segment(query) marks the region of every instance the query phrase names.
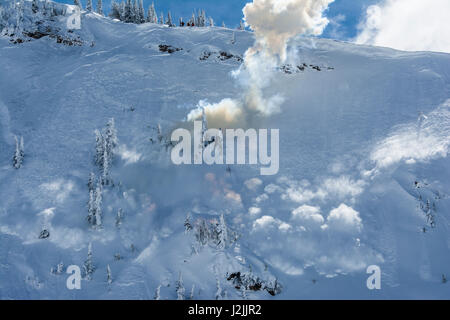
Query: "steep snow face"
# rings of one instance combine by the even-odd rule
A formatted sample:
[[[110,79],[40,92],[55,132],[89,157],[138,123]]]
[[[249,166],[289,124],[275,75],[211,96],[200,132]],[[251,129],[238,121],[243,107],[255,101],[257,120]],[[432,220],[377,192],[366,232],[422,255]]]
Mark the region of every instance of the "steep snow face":
[[[174,128],[189,127],[188,114],[195,111],[201,100],[213,103],[242,95],[243,85],[232,76],[254,39],[251,33],[220,28],[170,28],[153,24],[131,25],[83,12],[80,30],[74,31],[84,45],[68,45],[48,36],[14,45],[6,35],[0,39],[0,298],[152,299],[160,285],[160,299],[177,299],[176,286],[181,274],[187,299],[194,285],[193,298],[204,299],[225,298],[446,298],[447,285],[441,283],[442,276],[450,274],[449,166],[447,157],[450,140],[450,55],[433,53],[410,53],[325,40],[298,38],[289,43],[286,64],[273,70],[272,85],[263,92],[267,96],[281,95],[285,99],[277,114],[255,117],[246,122],[247,127],[280,129],[280,170],[277,176],[259,176],[259,166],[172,166],[170,159],[170,134]],[[87,221],[89,195],[88,180],[92,171],[98,178],[102,173],[93,161],[96,153],[95,129],[102,130],[110,118],[114,118],[118,139],[114,160],[109,167],[114,186],[103,186],[101,209],[102,228],[92,228]],[[82,290],[67,290],[65,269],[70,265],[83,266],[88,258],[88,243],[92,243],[92,280],[82,280]],[[366,288],[366,267],[377,264],[382,270],[382,290],[371,291]],[[24,137],[25,158],[21,169],[13,169],[14,136]],[[108,283],[108,264],[113,282]]]

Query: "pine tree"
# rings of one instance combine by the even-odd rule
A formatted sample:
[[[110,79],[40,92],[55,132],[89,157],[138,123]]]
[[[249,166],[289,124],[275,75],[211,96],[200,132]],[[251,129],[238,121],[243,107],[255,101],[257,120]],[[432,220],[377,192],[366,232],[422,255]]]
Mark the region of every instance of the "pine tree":
[[[126,3],[122,1],[119,6],[119,14],[120,16],[119,20],[121,21],[125,21],[125,9]]]
[[[162,11],[161,13],[159,23],[159,24],[163,25],[161,24],[164,24],[164,15]]]
[[[216,285],[217,291],[216,289],[215,299],[217,300],[221,300],[222,298],[222,290],[220,280],[218,276],[216,276]]]
[[[188,24],[188,25],[194,27],[192,26],[196,26],[197,21],[196,20],[195,12],[193,12],[190,20]]]
[[[123,217],[123,212],[122,208],[119,208],[118,213],[117,211],[116,222],[116,227],[118,227],[118,228],[122,225]]]
[[[236,43],[236,39],[235,32],[232,33],[232,38],[230,42],[230,43],[234,45]]]
[[[112,274],[109,264],[107,266],[107,283],[110,284],[113,282]]]
[[[176,286],[177,300],[185,300],[185,289],[183,283],[182,275],[180,271],[178,282],[177,280]]]
[[[89,243],[88,248],[88,254],[87,259],[84,263],[84,267],[85,275],[87,280],[91,280],[92,278],[92,274],[94,273],[95,269],[92,259],[92,243]]]
[[[138,2],[139,1],[135,0],[134,1],[132,8],[132,22],[135,23],[139,23],[139,9]]]
[[[243,21],[241,19],[240,24],[238,29],[241,30],[245,30],[245,25]]]
[[[62,274],[64,270],[64,266],[63,262],[60,262],[57,266],[56,273],[58,274]]]
[[[102,178],[101,180],[103,185],[109,185],[110,181],[109,176],[109,172],[110,156],[108,152],[108,146],[107,141],[108,140],[104,139],[104,151],[102,169]]]
[[[241,285],[241,289],[242,297],[243,300],[247,300],[248,298],[245,285]]]
[[[184,224],[185,228],[185,233],[190,232],[188,231],[192,230],[192,226],[190,221],[191,215],[190,217],[190,213],[188,213]]]
[[[145,11],[143,5],[143,0],[139,0],[139,23],[144,23],[146,22],[145,17]]]
[[[92,0],[87,0],[86,9],[88,12],[92,12],[93,7],[92,6]]]
[[[82,7],[80,0],[74,0],[74,5],[78,6],[80,9],[81,11]]]
[[[160,300],[160,293],[161,285],[159,285],[156,290],[155,293],[154,300]]]
[[[209,25],[210,27],[214,27],[214,21],[212,17],[210,17],[209,20]]]
[[[95,224],[98,228],[99,227],[102,225],[102,192],[101,185],[98,183],[95,193],[94,200],[95,220]]]
[[[102,0],[98,0],[97,2],[97,6],[96,11],[98,14],[103,15],[102,2]]]
[[[15,152],[13,159],[13,165],[15,169],[17,169],[21,168],[23,162],[24,154],[24,141],[22,136],[19,140],[16,135],[15,137],[15,141],[16,145]]]
[[[133,22],[133,6],[131,0],[126,0],[126,2],[124,8],[123,21],[127,23],[129,23]]]
[[[115,122],[114,118],[111,118],[107,123],[104,135],[107,143],[108,153],[111,157],[112,157],[114,150],[118,143],[117,132],[117,131],[115,127]]]
[[[154,5],[154,3],[152,3],[151,7],[150,5],[148,11],[147,22],[154,23],[158,23],[158,19]]]
[[[32,11],[35,15],[39,10],[39,7],[38,0],[32,0]]]
[[[100,131],[96,129],[95,131],[96,141],[96,147],[95,162],[97,166],[101,167],[103,163],[104,149],[104,144],[103,137],[100,132]]]
[[[168,15],[168,16],[166,24],[170,27],[174,26],[173,25],[173,23],[171,13],[169,10]]]
[[[110,17],[113,19],[116,19],[121,20],[121,12],[120,5],[114,0],[111,3],[111,10],[108,15]],[[91,1],[93,0],[89,0]]]
[[[88,186],[88,190],[91,191],[95,190],[95,182],[96,178],[94,173],[91,172],[89,178],[87,186]]]
[[[89,194],[88,209],[88,215],[87,219],[89,224],[91,225],[95,225],[96,221],[95,220],[95,192],[94,190],[90,190]]]
[[[225,22],[223,20],[222,24],[222,28],[226,28]]]
[[[192,286],[189,299],[192,300],[194,300],[194,297],[195,285],[192,285]]]
[[[218,228],[218,248],[221,250],[225,249],[228,241],[228,233],[226,224],[224,218],[223,214],[221,214],[219,223]]]

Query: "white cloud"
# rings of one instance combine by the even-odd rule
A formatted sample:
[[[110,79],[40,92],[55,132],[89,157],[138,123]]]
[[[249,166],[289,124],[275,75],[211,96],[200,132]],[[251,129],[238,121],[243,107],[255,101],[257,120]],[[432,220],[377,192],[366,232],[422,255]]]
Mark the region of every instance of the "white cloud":
[[[448,14],[450,11],[450,1],[446,0],[385,0],[376,5],[369,6],[367,10],[365,19],[360,25],[360,31],[356,39],[356,43],[390,47],[401,50],[412,51],[431,51],[450,52],[450,21]]]

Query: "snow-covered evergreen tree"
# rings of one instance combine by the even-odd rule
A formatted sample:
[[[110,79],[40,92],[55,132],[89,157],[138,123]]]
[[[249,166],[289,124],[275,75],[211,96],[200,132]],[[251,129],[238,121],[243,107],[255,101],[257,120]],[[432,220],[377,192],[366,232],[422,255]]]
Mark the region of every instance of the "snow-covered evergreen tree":
[[[113,157],[114,150],[118,144],[117,131],[115,127],[115,122],[114,118],[110,118],[107,124],[104,135],[107,145],[108,153],[112,161],[112,155]]]
[[[185,289],[183,283],[182,275],[180,271],[179,276],[179,278],[177,282],[176,281],[176,286],[177,300],[185,300]]]
[[[222,28],[226,28],[225,22],[223,20],[222,24]]]
[[[118,227],[119,228],[122,224],[123,218],[124,216],[122,208],[119,208],[119,209],[116,216],[116,227]]]
[[[223,294],[222,291],[220,280],[218,276],[216,276],[216,290],[215,299],[217,300],[221,300],[223,298],[222,295]]]
[[[22,167],[24,156],[24,141],[22,136],[19,140],[17,136],[15,136],[15,141],[16,145],[15,152],[13,159],[13,165],[15,169],[18,169]]]
[[[121,10],[120,6],[117,2],[113,0],[111,3],[111,9],[108,15],[110,17],[113,19],[116,19],[121,20]]]
[[[162,11],[161,13],[159,21],[159,25],[160,23],[161,25],[165,23],[164,19],[164,15]]]
[[[188,23],[188,26],[196,26],[197,21],[196,21],[197,19],[195,15],[195,12],[193,12],[191,18]]]
[[[189,232],[193,228],[190,220],[191,218],[191,216],[189,212],[186,217],[185,224],[184,222],[185,229],[185,233]]]
[[[218,248],[222,250],[225,249],[228,242],[228,232],[226,224],[224,218],[223,214],[221,214],[218,227]]]
[[[110,284],[113,282],[112,274],[111,269],[108,263],[107,268],[107,283]]]
[[[97,3],[96,12],[101,15],[103,15],[102,0],[98,0]]]
[[[89,192],[88,211],[88,215],[87,219],[89,224],[91,225],[95,225],[95,192],[94,190],[90,190]]]
[[[95,224],[98,228],[99,227],[102,225],[102,191],[100,183],[98,183],[95,193],[94,205],[95,215]]]
[[[78,6],[80,9],[81,11],[82,7],[80,0],[74,0],[74,5]]]
[[[123,21],[129,23],[133,22],[133,5],[131,1],[132,0],[126,0],[124,8],[123,19]]]
[[[173,23],[172,18],[170,10],[168,13],[168,17],[166,23],[169,27],[173,27],[174,26]]]
[[[245,30],[245,25],[242,19],[240,22],[239,28],[237,29],[241,30]]]
[[[145,11],[143,5],[143,0],[139,0],[139,23],[144,23],[146,22],[145,15]]]
[[[135,23],[139,23],[139,9],[138,0],[134,0],[132,8],[132,22]]]
[[[86,261],[85,261],[83,266],[85,274],[85,278],[88,280],[91,280],[92,278],[92,274],[93,274],[95,270],[95,266],[93,264],[92,255],[93,257],[92,248],[92,243],[90,242],[88,246],[88,253]]]
[[[89,12],[92,12],[93,8],[92,0],[87,0],[86,6],[86,10]]]
[[[214,21],[212,17],[209,17],[209,25],[210,27],[214,27]]]
[[[158,286],[155,292],[154,300],[160,300],[160,293],[161,285],[158,285]]]
[[[194,300],[194,294],[195,288],[195,284],[193,284],[191,289],[189,298],[190,300]]]
[[[32,0],[32,11],[34,14],[38,13],[39,9],[39,5],[38,0]]]
[[[61,262],[57,265],[56,272],[58,274],[62,274],[64,271],[64,266],[63,262]]]
[[[147,18],[147,22],[154,23],[158,23],[158,19],[156,11],[154,5],[154,3],[153,3],[149,6],[148,11]]]
[[[95,184],[96,178],[94,173],[92,172],[91,171],[89,178],[87,186],[88,186],[88,190],[90,191],[94,191],[95,189]]]
[[[102,175],[101,180],[103,185],[109,185],[110,183],[109,171],[110,163],[110,156],[108,152],[109,149],[108,148],[107,139],[104,139],[104,146],[103,151],[104,149],[102,168]]]
[[[96,129],[95,132],[96,143],[95,162],[97,166],[101,167],[103,163],[104,148],[104,144],[103,137],[100,132],[100,131]]]

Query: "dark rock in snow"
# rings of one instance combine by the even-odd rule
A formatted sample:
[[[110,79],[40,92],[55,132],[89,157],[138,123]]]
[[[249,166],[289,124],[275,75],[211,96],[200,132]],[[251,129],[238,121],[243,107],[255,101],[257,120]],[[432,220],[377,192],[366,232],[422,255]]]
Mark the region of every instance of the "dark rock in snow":
[[[39,237],[39,239],[45,239],[49,237],[50,235],[49,231],[46,229],[45,229],[41,231]]]

